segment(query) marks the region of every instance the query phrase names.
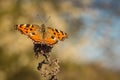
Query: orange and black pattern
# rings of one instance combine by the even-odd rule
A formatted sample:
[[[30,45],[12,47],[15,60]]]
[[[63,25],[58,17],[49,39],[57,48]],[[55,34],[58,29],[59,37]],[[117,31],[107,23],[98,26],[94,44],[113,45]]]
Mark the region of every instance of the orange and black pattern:
[[[62,31],[49,27],[46,27],[43,23],[41,26],[33,24],[19,24],[21,25],[16,25],[16,29],[20,31],[21,33],[26,35],[35,42],[37,42],[41,44],[53,45],[57,43],[59,39],[61,41],[62,41],[66,38],[68,37],[67,33],[65,33]]]

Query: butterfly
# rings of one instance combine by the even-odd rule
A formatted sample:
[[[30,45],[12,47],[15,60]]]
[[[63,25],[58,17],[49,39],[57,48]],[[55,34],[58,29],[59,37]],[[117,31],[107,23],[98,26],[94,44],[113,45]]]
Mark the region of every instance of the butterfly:
[[[46,27],[45,24],[42,24],[41,26],[34,24],[18,24],[20,25],[16,25],[16,29],[22,33],[22,34],[26,35],[31,39],[33,39],[31,40],[35,43],[37,43],[49,45],[54,45],[55,44],[59,41],[63,41],[64,39],[68,37],[67,33],[64,33],[63,31],[55,29],[56,28]]]

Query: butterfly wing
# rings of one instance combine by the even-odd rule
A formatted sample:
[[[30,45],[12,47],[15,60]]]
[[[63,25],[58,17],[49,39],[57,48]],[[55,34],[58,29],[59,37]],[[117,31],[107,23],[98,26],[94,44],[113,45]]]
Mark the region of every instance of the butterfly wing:
[[[46,28],[44,41],[45,41],[46,44],[53,45],[57,43],[58,41],[58,40],[55,35],[51,33],[50,29]]]
[[[42,34],[43,36],[41,29],[42,28],[37,25],[27,24],[19,24],[21,25],[16,25],[17,31],[18,29],[21,33],[26,35],[35,42],[39,42],[42,43],[43,41],[43,39]]]
[[[55,37],[61,41],[62,41],[66,38],[68,37],[67,33],[64,33],[64,32],[60,30],[60,31],[56,29],[54,29],[50,27],[48,27],[48,29],[49,33],[50,33],[55,36]]]
[[[58,41],[59,39],[61,41],[65,39],[65,37],[66,39],[68,35],[65,33],[62,32],[64,31],[59,31],[56,29],[52,29],[54,28],[48,27],[46,28],[44,24],[42,24],[40,28],[38,25],[26,24],[19,24],[21,25],[16,25],[16,27],[21,33],[26,35],[35,42],[42,43],[50,45],[56,44]]]

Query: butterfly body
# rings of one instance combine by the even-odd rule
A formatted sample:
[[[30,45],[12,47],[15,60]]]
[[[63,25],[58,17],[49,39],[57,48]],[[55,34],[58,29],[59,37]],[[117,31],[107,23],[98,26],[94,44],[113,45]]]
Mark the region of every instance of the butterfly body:
[[[33,24],[19,24],[21,25],[16,25],[17,30],[18,30],[23,34],[27,35],[30,39],[32,39],[34,43],[38,43],[43,44],[52,45],[56,44],[59,40],[61,41],[65,39],[66,37],[67,39],[67,33],[62,33],[64,32],[50,27],[46,27],[43,23],[41,26]]]

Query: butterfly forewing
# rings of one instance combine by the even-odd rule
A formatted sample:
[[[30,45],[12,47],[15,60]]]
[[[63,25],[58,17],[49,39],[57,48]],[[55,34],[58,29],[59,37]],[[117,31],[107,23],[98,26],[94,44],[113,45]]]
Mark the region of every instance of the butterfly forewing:
[[[20,24],[22,25],[18,25],[16,26],[18,30],[22,33],[26,35],[30,38],[35,42],[40,42],[41,44],[43,40],[42,35],[41,27],[37,26],[39,25],[36,25],[32,24],[34,25],[30,24],[32,25],[28,24]]]
[[[57,39],[61,40],[61,41],[68,37],[67,33],[62,33],[64,32],[56,29],[54,29],[50,27],[48,27],[49,32],[54,35]]]

